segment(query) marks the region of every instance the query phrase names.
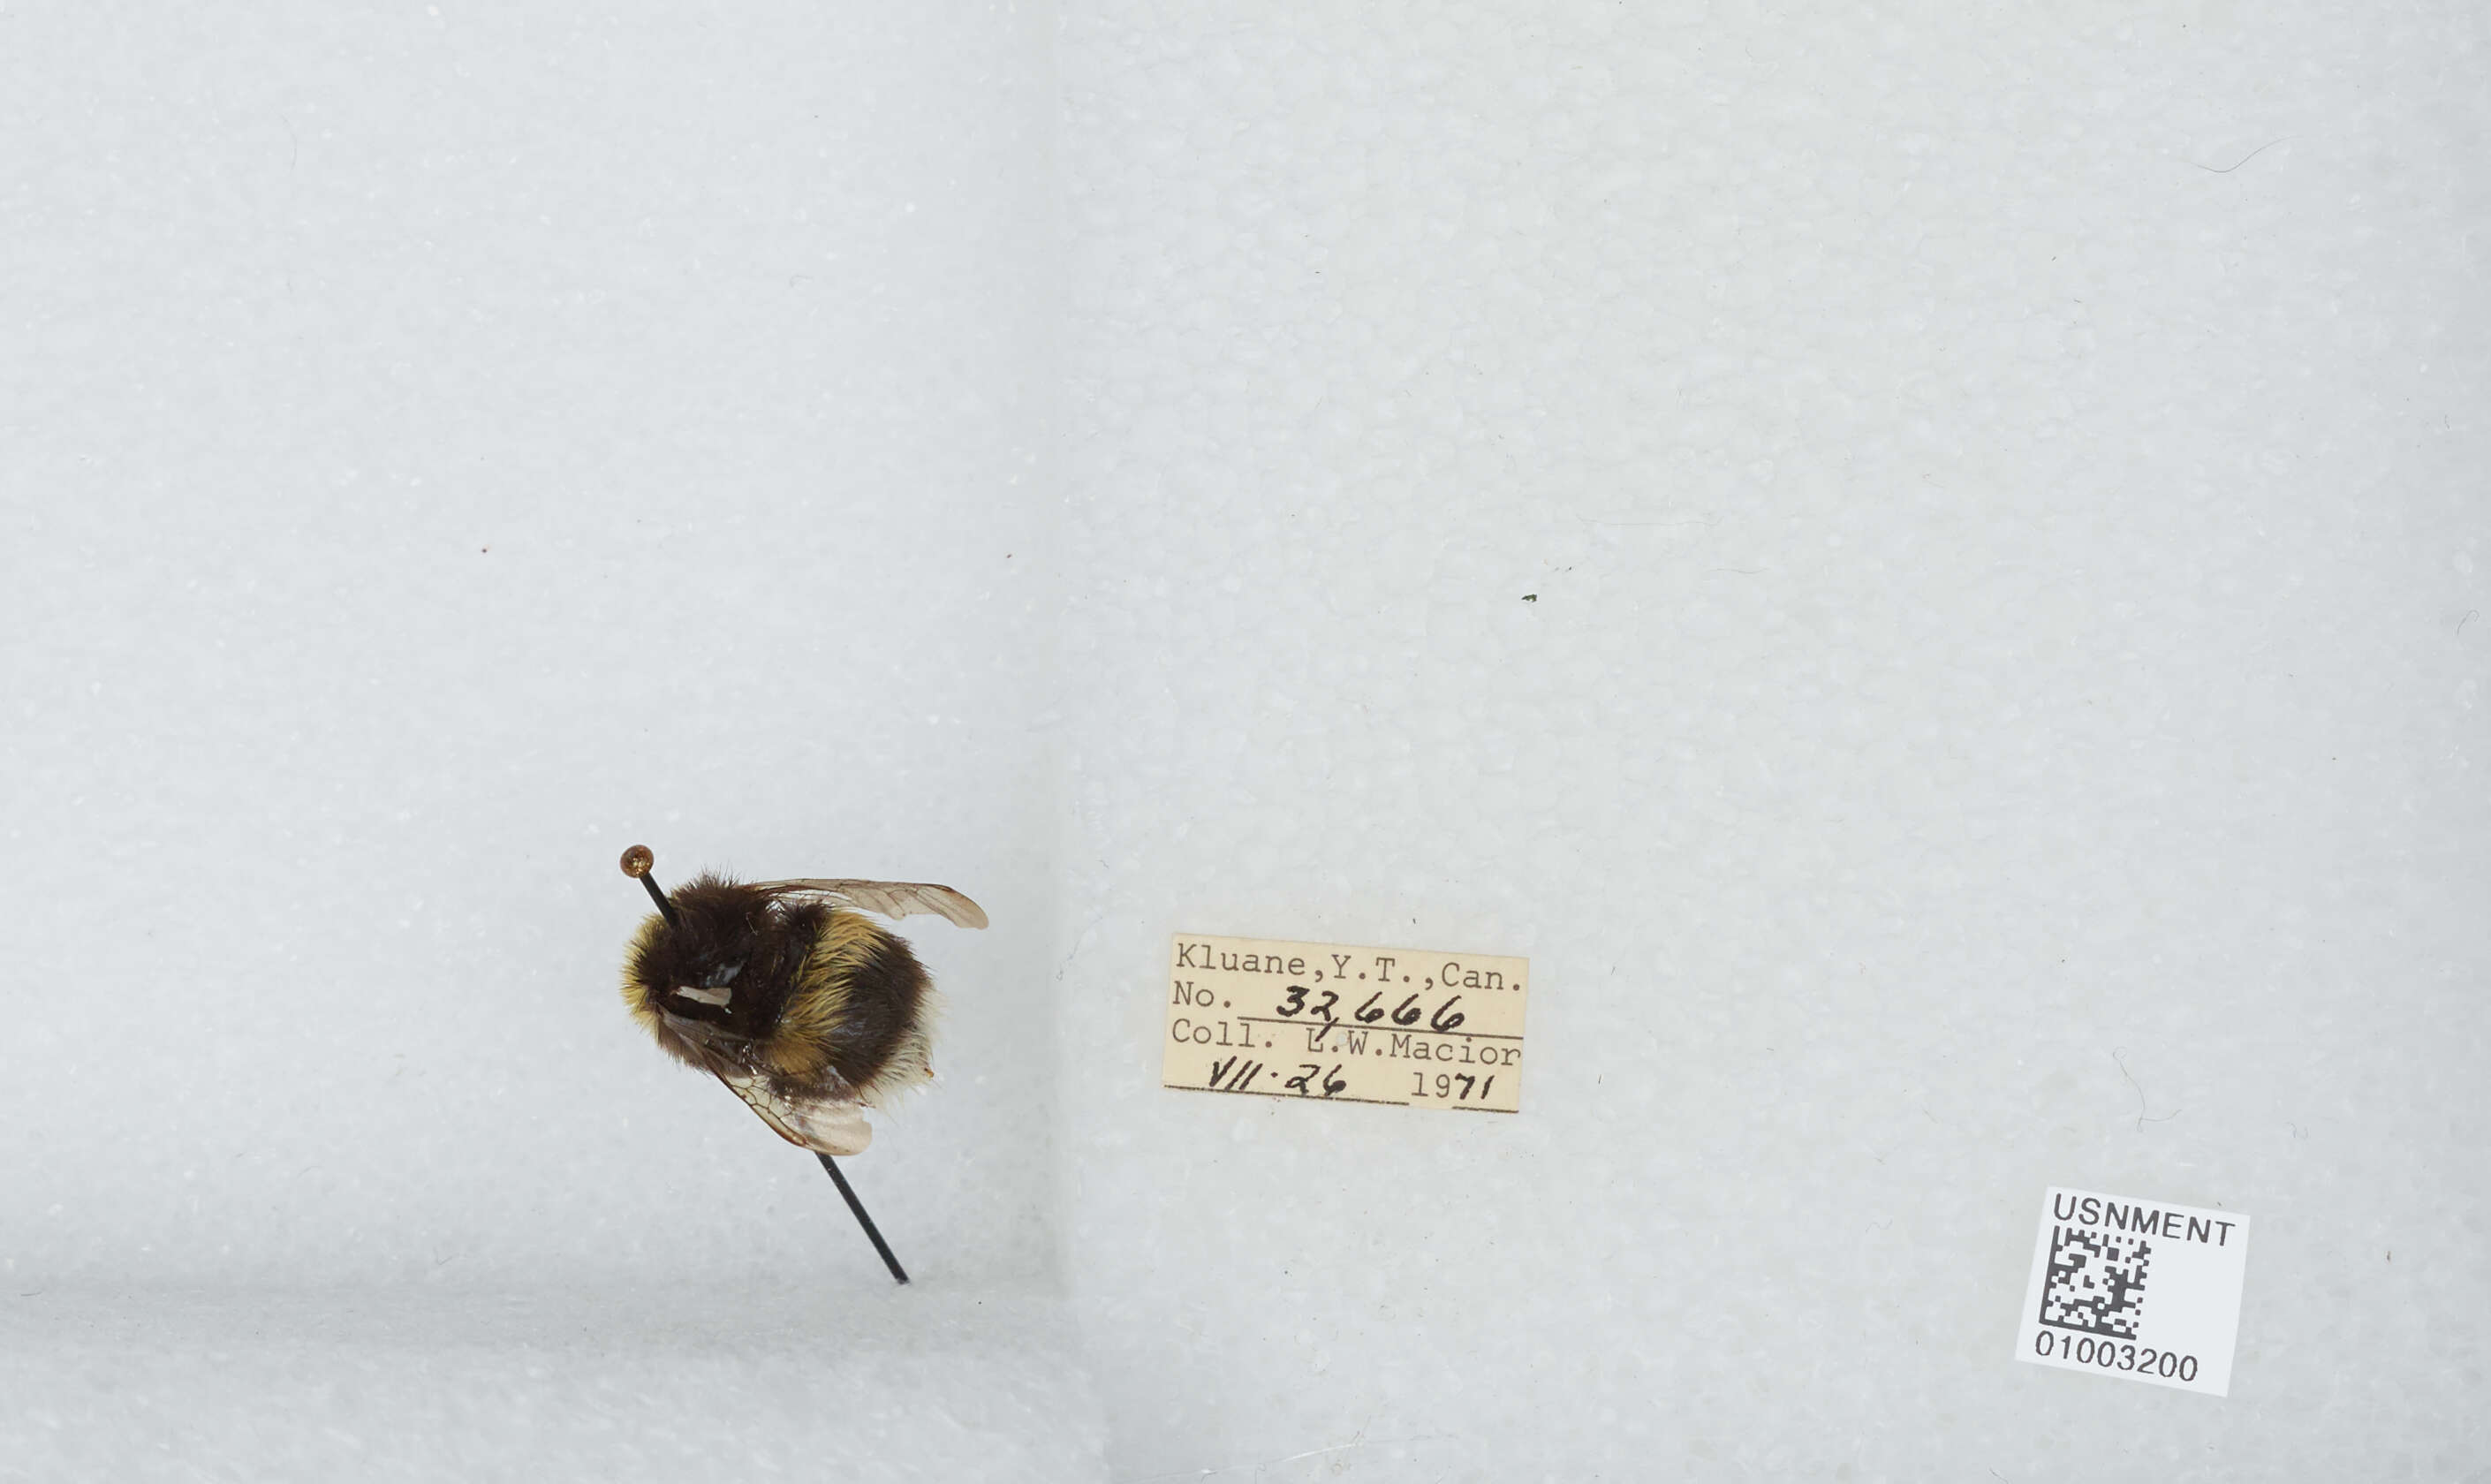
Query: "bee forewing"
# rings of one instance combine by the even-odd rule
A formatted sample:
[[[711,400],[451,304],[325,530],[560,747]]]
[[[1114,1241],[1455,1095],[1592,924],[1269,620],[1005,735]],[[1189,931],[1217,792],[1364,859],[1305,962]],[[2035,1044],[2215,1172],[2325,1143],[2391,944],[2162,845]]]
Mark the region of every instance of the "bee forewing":
[[[872,1130],[863,1115],[861,1106],[853,1101],[782,1094],[773,1091],[764,1077],[713,1068],[719,1079],[788,1143],[830,1155],[849,1155],[864,1152],[872,1139]]]
[[[920,913],[938,914],[959,926],[982,929],[988,925],[987,916],[977,903],[954,889],[942,885],[842,879],[793,879],[757,884],[761,888],[776,891],[806,891],[835,897],[865,910],[894,918]]]

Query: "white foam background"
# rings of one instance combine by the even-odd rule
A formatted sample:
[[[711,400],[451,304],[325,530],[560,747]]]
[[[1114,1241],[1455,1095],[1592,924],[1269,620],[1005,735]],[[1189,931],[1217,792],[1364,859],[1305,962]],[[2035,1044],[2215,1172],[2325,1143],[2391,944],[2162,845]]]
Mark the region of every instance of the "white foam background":
[[[2049,1478],[2099,1461],[2113,1477],[2456,1477],[2488,1464],[2479,1338],[2485,1203],[2484,622],[2482,208],[2480,11],[2073,6],[2043,16],[1938,8],[1509,5],[1424,8],[1072,6],[1062,57],[1072,273],[1073,709],[1067,1108],[1101,1153],[1070,1164],[1066,1247],[1121,1453],[1141,1475],[1337,1450],[1230,1478]],[[1177,929],[1528,953],[1535,969],[1525,1113],[1506,1121],[1182,1097],[1119,1069],[1155,1061],[1163,1008],[1140,993]],[[2054,1180],[2253,1213],[2259,1224],[2232,1399],[2216,1404],[2008,1362],[2037,1193]]]
[[[2484,16],[2469,6],[1948,9],[1072,4],[264,10],[249,16],[38,4],[0,11],[0,1476],[692,1476],[842,1461],[862,1477],[1394,1479],[2048,1476],[2467,1478],[2491,1466],[2476,1314],[2487,1312],[2485,753]],[[990,933],[914,932],[952,998],[935,1092],[885,1124],[855,1178],[922,1281],[893,1294],[816,1170],[640,1041],[613,1000],[613,963],[639,907],[612,859],[643,839],[669,880],[695,865],[951,880],[989,906]],[[1212,1100],[1156,1087],[1167,936],[1176,929],[1520,952],[1535,968],[1526,1112],[1508,1120]],[[2053,1182],[2251,1213],[2259,1231],[2227,1402],[2009,1362],[2036,1200]],[[678,1435],[684,1401],[730,1423],[695,1445]]]
[[[0,1414],[0,1476],[94,1476],[110,1449],[191,1459],[202,1477],[471,1476],[484,1458],[513,1476],[715,1476],[782,1469],[845,1437],[869,1476],[923,1477],[986,1438],[999,1478],[1094,1477],[1099,1430],[1059,1312],[987,1329],[992,1358],[917,1399],[879,1370],[927,1379],[882,1270],[820,1171],[705,1080],[656,1060],[615,997],[619,946],[647,906],[614,858],[646,840],[670,881],[696,867],[957,881],[990,908],[992,932],[914,934],[955,1004],[937,1066],[949,1086],[890,1120],[852,1175],[959,1352],[991,1303],[1053,1305],[1051,1006],[1056,767],[1032,724],[1051,677],[1045,470],[1060,274],[1050,243],[1051,23],[978,6],[619,8],[442,4],[359,11],[310,5],[179,15],[133,7],[14,6],[0,19],[0,473],[5,533],[7,1065],[0,1083],[0,1346],[14,1347]],[[427,1355],[542,1292],[572,1366],[526,1368],[530,1331],[356,1397],[317,1383],[369,1344]],[[58,1337],[123,1335],[130,1379],[88,1386]],[[710,1316],[691,1335],[639,1318],[650,1307]],[[687,1469],[682,1431],[707,1426],[707,1465]],[[881,1305],[850,1322],[822,1293]]]

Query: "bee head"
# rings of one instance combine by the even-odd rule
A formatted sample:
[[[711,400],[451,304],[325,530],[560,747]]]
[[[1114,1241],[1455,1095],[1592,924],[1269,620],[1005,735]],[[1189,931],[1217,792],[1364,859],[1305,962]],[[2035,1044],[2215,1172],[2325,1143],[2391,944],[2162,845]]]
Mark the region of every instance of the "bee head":
[[[673,1049],[674,1038],[749,1037],[756,1005],[738,1003],[739,984],[749,992],[759,975],[746,975],[772,925],[773,900],[770,892],[712,874],[701,874],[669,894],[657,888],[647,873],[653,862],[645,847],[635,847],[624,857],[623,869],[647,885],[659,915],[646,920],[631,946],[625,968],[625,996],[634,1015]]]

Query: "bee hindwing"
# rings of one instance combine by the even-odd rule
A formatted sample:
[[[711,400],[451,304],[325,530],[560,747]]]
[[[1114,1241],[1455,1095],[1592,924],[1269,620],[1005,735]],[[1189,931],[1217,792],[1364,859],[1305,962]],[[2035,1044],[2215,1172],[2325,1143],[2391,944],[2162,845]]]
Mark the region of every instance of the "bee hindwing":
[[[944,885],[842,879],[795,879],[756,884],[762,889],[779,892],[810,892],[832,897],[894,919],[917,913],[937,913],[958,926],[982,929],[989,924],[985,913],[972,899]]]
[[[785,1092],[773,1089],[768,1076],[712,1066],[718,1078],[785,1140],[800,1147],[835,1156],[862,1153],[869,1144],[873,1133],[857,1101]]]

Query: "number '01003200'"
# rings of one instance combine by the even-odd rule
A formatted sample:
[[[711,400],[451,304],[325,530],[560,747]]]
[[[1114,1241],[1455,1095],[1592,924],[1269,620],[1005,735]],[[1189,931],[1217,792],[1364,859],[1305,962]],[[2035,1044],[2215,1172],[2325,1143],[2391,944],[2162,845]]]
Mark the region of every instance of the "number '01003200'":
[[[2078,1364],[2193,1382],[2199,1370],[2197,1357],[2108,1338],[2062,1333],[2049,1329],[2038,1329],[2033,1347],[2037,1355],[2073,1361]]]

